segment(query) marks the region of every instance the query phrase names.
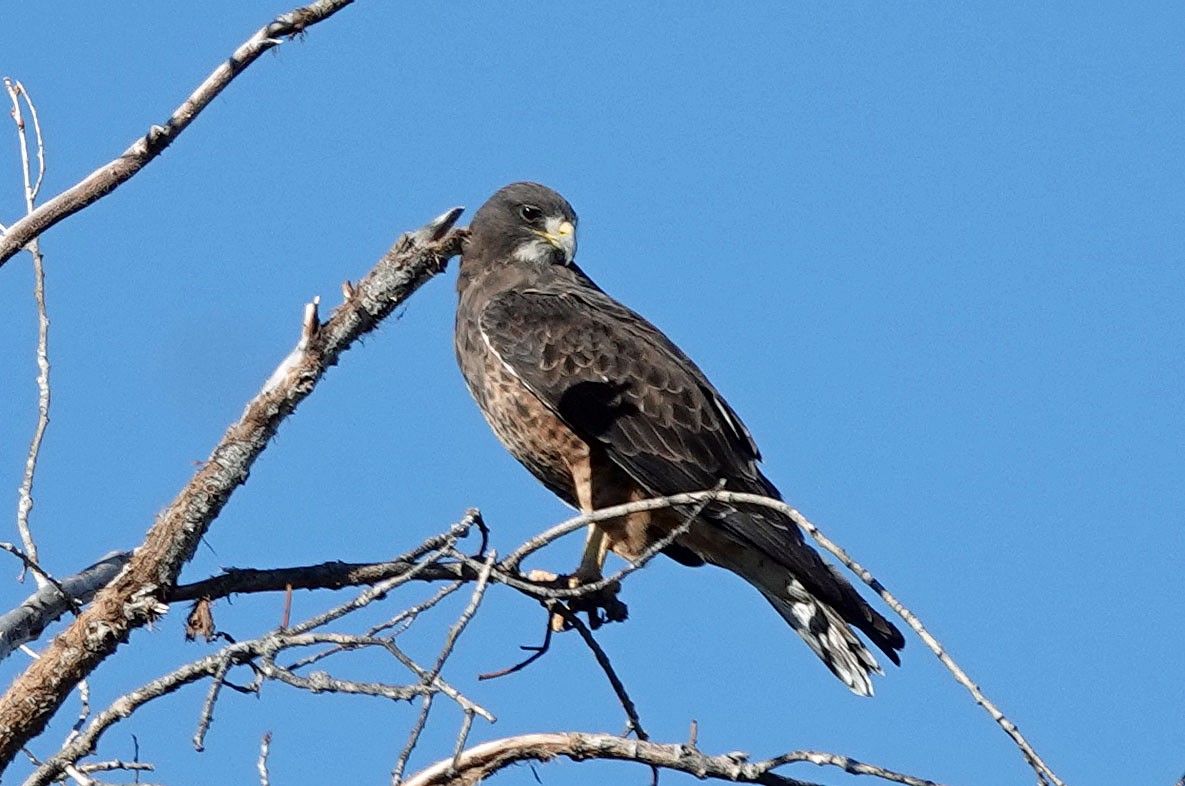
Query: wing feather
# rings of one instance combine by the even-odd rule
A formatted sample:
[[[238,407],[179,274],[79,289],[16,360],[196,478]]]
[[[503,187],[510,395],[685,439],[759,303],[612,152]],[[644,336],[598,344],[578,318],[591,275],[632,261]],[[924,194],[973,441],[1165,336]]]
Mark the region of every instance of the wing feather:
[[[756,466],[761,457],[745,425],[691,360],[646,319],[593,288],[551,290],[507,290],[490,299],[477,321],[484,341],[506,367],[582,439],[602,446],[612,460],[656,496],[711,488],[724,479],[728,489],[781,497]],[[724,534],[785,566],[805,587],[863,631],[896,662],[895,650],[904,645],[900,633],[877,612],[803,540],[802,534],[790,520],[768,509],[741,510],[724,504],[712,504],[703,513]]]
[[[756,481],[758,453],[748,432],[695,364],[645,319],[597,291],[553,293],[529,290],[504,292],[491,299],[478,318],[482,337],[501,362],[582,438],[601,444],[615,461],[655,493],[666,494],[710,488],[721,478]]]

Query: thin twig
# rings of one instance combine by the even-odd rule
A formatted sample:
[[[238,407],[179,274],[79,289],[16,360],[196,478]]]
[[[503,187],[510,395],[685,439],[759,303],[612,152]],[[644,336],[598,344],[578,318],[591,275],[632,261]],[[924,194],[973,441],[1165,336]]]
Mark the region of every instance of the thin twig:
[[[77,770],[83,773],[103,772],[114,771],[129,771],[133,772],[150,771],[154,771],[155,767],[152,763],[134,761],[128,762],[117,759],[105,761],[81,764],[77,765]]]
[[[648,741],[650,736],[645,732],[635,705],[612,665],[610,660],[591,632],[575,613],[557,605],[557,610],[564,618],[566,622],[576,630],[589,648],[611,685],[628,718],[626,734],[634,732],[639,740]]]
[[[22,575],[24,570],[28,570],[34,574],[39,590],[51,587],[70,600],[73,606],[73,610],[77,611],[78,606],[64,589],[60,583],[40,566],[36,559],[9,542],[0,542],[0,550],[10,553],[21,561],[23,566]]]
[[[423,669],[417,670],[418,683],[404,686],[357,682],[337,679],[318,671],[303,678],[275,664],[275,657],[286,649],[330,644],[348,647],[376,646],[387,647],[388,641],[333,633],[311,633],[295,634],[283,631],[274,631],[258,639],[230,644],[215,653],[183,666],[122,696],[95,716],[82,732],[76,735],[54,755],[46,759],[25,782],[25,786],[46,786],[84,757],[93,753],[101,737],[110,727],[131,715],[144,704],[172,693],[187,685],[209,677],[217,677],[227,685],[224,678],[229,665],[250,664],[259,674],[311,692],[338,692],[382,697],[397,701],[411,701],[418,697],[429,698],[442,693],[454,700],[464,713],[475,713],[493,721],[493,716],[481,706],[467,699],[437,676],[432,676]]]
[[[464,586],[463,582],[456,581],[440,589],[433,595],[424,601],[402,611],[390,619],[374,627],[370,631],[372,635],[379,632],[395,628],[394,635],[398,635],[406,631],[422,613],[434,607],[446,598]]]
[[[759,766],[767,771],[792,763],[808,763],[823,767],[827,766],[839,768],[852,775],[861,775],[877,777],[906,786],[937,786],[934,782],[865,763],[843,755],[817,751],[800,750],[786,753],[760,762]]]
[[[262,737],[260,745],[260,752],[257,763],[257,768],[260,781],[260,786],[269,786],[270,782],[268,767],[268,761],[272,734],[269,730]]]
[[[477,610],[488,586],[496,556],[496,552],[490,551],[487,555],[478,577],[477,583],[468,604],[456,621],[450,628],[433,667],[423,678],[425,682],[434,680],[439,676],[459,637]],[[401,783],[402,775],[426,725],[433,705],[433,694],[427,694],[422,701],[420,713],[397,760],[392,772],[391,784]]]
[[[309,5],[289,11],[259,30],[220,63],[162,125],[155,125],[116,158],[100,167],[74,186],[49,200],[31,214],[11,225],[0,241],[0,267],[32,240],[57,223],[103,197],[135,175],[174,141],[207,106],[242,72],[267,51],[324,20],[351,4],[354,0],[319,0]]]
[[[458,763],[467,743],[473,720],[474,714],[467,711],[464,715],[462,725],[458,733],[454,749],[454,763]]]
[[[528,540],[503,560],[499,567],[504,570],[516,570],[523,559],[559,537],[582,528],[587,524],[606,520],[637,512],[674,507],[680,504],[692,504],[692,509],[688,511],[680,525],[652,544],[626,569],[601,581],[580,586],[579,590],[597,591],[639,569],[688,530],[707,505],[713,501],[723,488],[725,481],[721,479],[714,489],[692,494],[641,500],[601,509],[569,519]],[[674,501],[680,497],[685,498],[682,503]]]
[[[442,554],[449,553],[457,541],[468,534],[472,519],[473,511],[469,511],[463,519],[452,527],[448,533],[430,538],[413,551],[396,561],[412,564],[405,572],[370,586],[352,600],[311,618],[293,627],[291,632],[299,633],[320,627],[351,612],[385,595],[396,587],[411,580],[434,565]]]
[[[411,730],[392,771],[391,782],[392,786],[398,786],[403,783],[402,776],[410,757],[416,746],[429,718],[433,702],[433,694],[427,694],[421,701],[421,707],[416,721]]]
[[[67,743],[71,741],[78,734],[89,718],[90,714],[90,696],[89,681],[83,680],[78,683],[78,688],[80,703],[79,715],[74,724],[71,732],[67,739]]]
[[[479,715],[491,723],[496,722],[496,717],[483,707],[470,700],[461,694],[438,675],[433,675],[401,651],[391,638],[383,638],[357,637],[360,642],[367,643],[383,647],[419,678],[421,682],[442,693],[452,700],[466,713]]]
[[[492,569],[496,559],[496,552],[490,550],[487,555],[469,602],[456,621],[449,630],[435,664],[430,673],[433,680],[439,675],[446,661],[451,654],[458,639],[475,614],[488,588]]]
[[[855,574],[881,597],[889,607],[911,627],[954,677],[1012,740],[1039,778],[1046,778],[1057,786],[1065,786],[1064,782],[1053,772],[1015,725],[984,694],[947,652],[944,647],[923,625],[920,620],[893,595],[864,567],[828,538],[813,524],[794,508],[782,501],[758,495],[730,492],[719,492],[719,499],[724,502],[764,506],[782,513]]]
[[[529,540],[509,555],[495,570],[495,579],[538,597],[565,598],[596,588],[601,582],[572,590],[532,587],[527,583],[500,573],[509,568],[516,568],[520,560],[559,537],[582,528],[589,522],[613,518],[634,512],[716,501],[724,503],[764,507],[780,512],[854,573],[883,599],[888,606],[910,626],[947,669],[1010,738],[1039,777],[1044,778],[1056,786],[1065,786],[1064,782],[1053,772],[1015,725],[984,694],[947,652],[943,646],[922,624],[919,619],[894,596],[870,572],[827,537],[798,511],[781,500],[758,495],[717,489],[673,495],[615,506],[570,519]],[[606,581],[618,579],[617,574]]]
[[[416,564],[404,573],[385,580],[371,586],[349,601],[292,627],[292,632],[302,632],[320,627],[388,594],[391,590],[412,580],[434,563],[434,557]],[[437,554],[444,553],[445,549],[441,549]]]
[[[479,680],[488,680],[502,677],[522,670],[540,658],[549,651],[554,630],[550,623],[551,612],[549,611],[546,619],[544,640],[540,646],[520,646],[520,649],[532,652],[530,656],[515,665],[496,671],[477,675]]]
[[[214,707],[225,681],[226,676],[232,664],[231,660],[228,656],[221,664],[212,676],[211,684],[199,716],[198,726],[192,739],[195,750],[200,752],[205,750],[205,737],[213,720]]]
[[[395,635],[404,631],[420,614],[434,606],[464,585],[461,581],[444,586],[428,599],[408,609],[403,610],[393,618],[369,629],[367,635],[373,636],[383,631],[396,626],[401,626]],[[287,667],[294,671],[342,651],[341,647],[336,646],[298,659]]]
[[[247,569],[231,568],[218,575],[192,583],[177,586],[167,595],[170,603],[200,599],[213,600],[237,594],[285,591],[289,585],[294,589],[341,589],[347,587],[373,585],[386,579],[398,578],[410,573],[409,579],[425,581],[451,581],[476,579],[476,571],[466,572],[461,566],[450,563],[410,561],[401,557],[390,561],[370,563],[347,563],[334,561],[310,565],[271,569]]]
[[[46,305],[44,261],[40,249],[38,239],[34,238],[25,246],[33,257],[34,291],[38,317],[38,340],[36,354],[38,369],[38,413],[37,422],[27,455],[25,469],[18,495],[17,527],[27,556],[34,565],[39,564],[38,550],[29,524],[29,518],[34,502],[32,494],[36,468],[45,433],[48,428],[51,392],[49,379],[48,332],[50,324]],[[12,115],[17,128],[23,175],[26,215],[33,214],[35,207],[35,201],[45,174],[44,142],[35,105],[22,83],[5,78],[4,83],[13,105]],[[31,173],[27,135],[21,107],[22,99],[32,118],[37,149],[38,174],[34,182]],[[39,588],[46,585],[46,577],[42,572],[34,571],[34,578]]]

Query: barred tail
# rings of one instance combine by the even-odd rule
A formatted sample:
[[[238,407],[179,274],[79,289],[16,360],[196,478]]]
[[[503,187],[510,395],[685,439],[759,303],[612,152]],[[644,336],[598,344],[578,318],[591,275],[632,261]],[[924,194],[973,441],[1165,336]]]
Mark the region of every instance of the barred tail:
[[[829,669],[857,695],[870,696],[874,693],[870,673],[884,674],[873,656],[838,613],[807,592],[796,579],[790,578],[785,593],[776,594],[758,585],[762,594]]]

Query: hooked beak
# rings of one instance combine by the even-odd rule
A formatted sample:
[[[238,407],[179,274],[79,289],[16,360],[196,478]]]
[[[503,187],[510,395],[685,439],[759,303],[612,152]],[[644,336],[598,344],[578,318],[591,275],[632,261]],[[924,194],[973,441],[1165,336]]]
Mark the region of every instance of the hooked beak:
[[[534,233],[546,240],[549,244],[563,253],[565,264],[571,263],[574,258],[576,250],[576,240],[575,227],[571,221],[558,218],[548,218],[543,231],[538,230]]]

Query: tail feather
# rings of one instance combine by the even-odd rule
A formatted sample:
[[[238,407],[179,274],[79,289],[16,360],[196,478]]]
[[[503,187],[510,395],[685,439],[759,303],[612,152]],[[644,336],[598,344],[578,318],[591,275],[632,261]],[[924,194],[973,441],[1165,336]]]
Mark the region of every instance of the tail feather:
[[[857,695],[868,696],[874,694],[871,673],[884,674],[877,661],[838,613],[809,594],[797,580],[790,578],[785,595],[779,595],[761,589],[763,595],[776,610],[834,674]]]
[[[839,615],[861,630],[895,665],[901,666],[899,651],[905,647],[905,639],[901,632],[890,622],[865,601],[835,566],[828,563],[827,566],[839,585],[843,587],[850,598],[854,598],[854,602],[850,602],[847,607],[848,613]]]
[[[897,651],[905,645],[901,632],[870,606],[841,573],[805,544],[794,523],[764,511],[746,511],[724,508],[711,518],[712,525],[696,530],[699,557],[735,573],[754,586],[840,680],[858,695],[869,696],[873,693],[871,674],[883,674],[881,667],[852,627],[861,631],[896,664],[900,663]]]

